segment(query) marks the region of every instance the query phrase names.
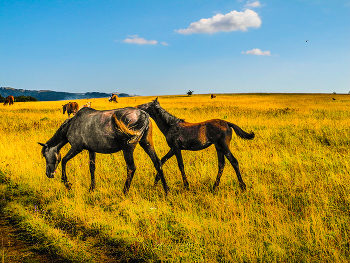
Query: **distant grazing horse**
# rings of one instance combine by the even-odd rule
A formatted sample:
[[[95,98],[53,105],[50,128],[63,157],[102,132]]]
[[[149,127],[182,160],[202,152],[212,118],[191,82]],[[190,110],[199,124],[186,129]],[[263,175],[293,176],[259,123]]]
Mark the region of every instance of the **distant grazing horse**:
[[[115,94],[111,94],[113,95],[109,98],[109,102],[114,102],[118,103],[118,96]]]
[[[9,95],[5,100],[4,105],[8,105],[6,104],[13,105],[14,103],[14,97],[11,95]]]
[[[168,188],[164,176],[160,161],[154,149],[152,135],[152,124],[148,114],[142,110],[130,107],[107,111],[99,111],[86,107],[77,112],[75,116],[65,121],[56,132],[53,137],[44,144],[39,143],[42,147],[42,153],[46,160],[46,174],[48,178],[53,178],[56,169],[61,159],[60,149],[66,144],[70,142],[71,148],[62,160],[62,180],[68,190],[71,186],[66,175],[66,163],[78,154],[84,149],[89,151],[91,181],[90,190],[94,190],[95,186],[95,161],[96,153],[110,154],[122,150],[127,167],[127,177],[124,188],[124,194],[128,192],[134,174],[136,169],[134,162],[133,152],[138,142],[145,151],[150,157],[155,167],[162,182],[165,193],[167,194]]]
[[[63,114],[65,114],[66,110],[69,118],[71,113],[72,114],[75,115],[79,108],[78,104],[75,102],[70,102],[64,105],[62,105],[63,107]]]
[[[86,104],[82,105],[79,109],[79,110],[83,108],[87,107],[91,108],[91,102],[87,102]]]
[[[216,96],[217,95],[211,94],[211,99],[216,98]]]
[[[232,154],[229,147],[232,136],[232,128],[239,137],[246,139],[253,139],[255,135],[244,131],[236,125],[226,121],[218,119],[214,119],[198,123],[189,123],[172,115],[159,106],[158,98],[151,102],[137,106],[137,108],[141,109],[147,112],[154,120],[161,131],[165,136],[170,149],[169,151],[161,160],[162,165],[170,158],[174,155],[176,156],[179,168],[181,172],[185,187],[188,188],[188,183],[184,168],[181,150],[188,150],[195,151],[204,149],[214,144],[217,152],[219,169],[217,177],[213,187],[215,189],[219,185],[225,164],[225,156],[229,160],[237,175],[241,189],[245,191],[246,187],[241,176],[237,159]],[[160,180],[158,174],[156,177],[155,184]]]

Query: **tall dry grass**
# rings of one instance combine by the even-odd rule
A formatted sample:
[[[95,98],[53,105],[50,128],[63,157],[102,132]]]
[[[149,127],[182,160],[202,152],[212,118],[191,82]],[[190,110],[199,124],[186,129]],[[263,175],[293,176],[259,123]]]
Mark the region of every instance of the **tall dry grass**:
[[[349,148],[350,136],[349,131],[350,95],[304,94],[232,94],[210,99],[210,95],[180,96],[164,96],[159,98],[161,105],[171,113],[190,122],[197,122],[213,118],[225,119],[238,125],[247,131],[255,131],[256,137],[251,141],[243,140],[234,135],[231,144],[231,151],[239,161],[243,179],[247,185],[247,192],[241,192],[233,168],[227,163],[218,189],[213,193],[212,188],[217,172],[216,152],[213,146],[198,152],[183,151],[185,168],[191,188],[185,191],[175,158],[170,159],[163,168],[171,192],[166,199],[161,186],[153,187],[156,172],[148,157],[138,145],[135,151],[137,170],[128,195],[124,197],[122,190],[126,177],[126,166],[121,153],[107,155],[97,154],[96,165],[97,188],[92,194],[88,191],[90,182],[87,151],[68,161],[67,177],[73,184],[71,191],[67,191],[60,180],[60,167],[55,178],[51,180],[45,176],[45,161],[40,154],[41,147],[36,142],[46,142],[55,132],[67,116],[62,115],[61,102],[17,103],[10,107],[0,105],[0,183],[0,203],[3,211],[9,214],[23,232],[24,237],[37,244],[39,250],[47,251],[72,262],[108,262],[136,259],[148,261],[201,262],[342,262],[349,261]],[[105,99],[92,99],[92,107],[101,110],[138,105],[154,99],[150,97],[119,98],[119,104],[111,104]],[[169,149],[163,136],[154,124],[154,139],[157,153],[161,158]],[[64,155],[69,149],[68,144],[61,151]]]

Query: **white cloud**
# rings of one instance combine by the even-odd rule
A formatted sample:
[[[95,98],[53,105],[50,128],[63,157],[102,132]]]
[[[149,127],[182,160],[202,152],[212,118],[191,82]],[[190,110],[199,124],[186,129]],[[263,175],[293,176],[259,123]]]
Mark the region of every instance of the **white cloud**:
[[[166,46],[170,45],[165,42],[161,42],[162,45]]]
[[[248,1],[245,6],[247,8],[252,8],[261,7],[261,5],[259,1],[252,2]]]
[[[158,42],[155,40],[147,40],[143,38],[141,38],[137,35],[129,35],[126,37],[130,37],[123,40],[124,43],[135,44],[143,45],[144,44],[156,45]]]
[[[186,35],[196,33],[214,33],[222,31],[225,32],[238,31],[236,30],[246,31],[248,27],[259,28],[261,25],[261,20],[258,14],[251,10],[248,9],[243,12],[239,12],[235,10],[228,13],[224,15],[220,14],[215,15],[211,18],[206,18],[208,19],[203,18],[196,22],[191,23],[187,29],[180,29],[175,31],[181,34],[185,34]]]
[[[262,51],[259,49],[253,49],[248,51],[243,51],[240,53],[245,54],[255,55],[264,56],[268,56],[272,55],[270,53],[270,51]]]

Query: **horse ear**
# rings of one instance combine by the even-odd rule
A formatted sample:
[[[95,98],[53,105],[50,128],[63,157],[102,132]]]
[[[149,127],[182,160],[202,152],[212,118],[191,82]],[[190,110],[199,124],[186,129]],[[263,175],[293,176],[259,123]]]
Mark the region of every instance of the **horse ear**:
[[[158,103],[158,96],[154,101],[154,102]]]
[[[45,144],[38,142],[38,144],[44,147],[48,146],[46,145],[48,144]]]

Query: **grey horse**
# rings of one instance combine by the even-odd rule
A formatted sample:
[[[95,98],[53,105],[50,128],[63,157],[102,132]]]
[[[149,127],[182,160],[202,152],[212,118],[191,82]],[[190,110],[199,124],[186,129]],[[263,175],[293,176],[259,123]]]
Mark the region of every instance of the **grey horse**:
[[[74,117],[66,120],[55,133],[53,137],[44,144],[39,143],[42,147],[42,154],[46,160],[46,175],[50,178],[54,178],[54,173],[61,159],[60,149],[69,142],[72,147],[62,159],[62,181],[69,190],[71,187],[66,175],[66,163],[85,149],[89,151],[91,181],[90,190],[94,190],[95,186],[95,163],[96,153],[108,154],[117,152],[122,150],[127,167],[127,177],[123,191],[125,195],[128,191],[136,168],[134,161],[133,152],[138,142],[151,159],[161,179],[165,193],[167,195],[168,187],[162,169],[161,163],[155,151],[152,136],[152,125],[149,115],[142,110],[130,107],[106,111],[99,111],[87,107],[78,111]]]

